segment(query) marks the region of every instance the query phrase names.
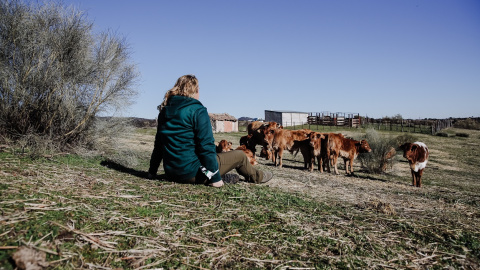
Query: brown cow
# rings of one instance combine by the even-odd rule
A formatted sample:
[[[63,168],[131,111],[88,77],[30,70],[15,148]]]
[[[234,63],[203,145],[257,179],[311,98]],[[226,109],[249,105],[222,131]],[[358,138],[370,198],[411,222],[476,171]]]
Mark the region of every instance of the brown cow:
[[[252,150],[250,151],[255,152],[256,143],[255,142],[252,134],[250,134],[241,137],[239,143],[241,145],[245,145],[247,149]]]
[[[216,147],[216,152],[219,153],[225,152],[232,151],[232,142],[229,142],[225,140],[221,140]],[[258,164],[252,151],[248,149],[245,145],[242,145],[238,147],[234,150],[241,150],[245,153],[247,157],[249,162],[253,165],[257,165]]]
[[[412,143],[405,143],[399,147],[404,151],[404,156],[408,161],[410,166],[412,177],[412,185],[417,187],[421,187],[421,178],[424,170],[428,161],[429,153],[427,146],[422,142],[416,142]]]
[[[312,149],[312,155],[310,165],[311,163],[310,171],[313,171],[313,167],[315,156],[317,159],[318,165],[318,169],[321,173],[325,167],[330,173],[330,167],[329,160],[330,152],[328,146],[328,142],[329,134],[325,133],[313,132],[309,134],[309,142]]]
[[[253,165],[257,165],[258,163],[255,158],[255,156],[252,151],[245,146],[246,145],[242,145],[238,147],[237,146],[236,150],[242,150],[246,155],[249,162]]]
[[[227,152],[232,150],[232,142],[228,142],[227,140],[221,140],[216,147],[216,152],[218,153]]]
[[[312,171],[313,166],[312,163],[312,155],[313,149],[308,139],[304,139],[306,140],[294,140],[294,142],[290,151],[293,153],[294,151],[295,153],[295,157],[298,153],[298,151],[300,151],[303,157],[304,161],[304,169],[308,169],[308,170]]]
[[[308,130],[288,130],[281,128],[276,129],[267,129],[264,131],[265,137],[264,139],[266,144],[268,144],[269,149],[273,150],[273,159],[275,166],[282,167],[282,159],[284,149],[291,151],[295,139],[296,140],[304,140],[308,138],[308,134],[312,131]]]
[[[371,152],[371,148],[366,140],[357,141],[349,138],[345,138],[340,134],[329,134],[328,147],[330,151],[331,159],[335,174],[338,174],[337,163],[339,156],[343,158],[345,166],[346,174],[353,174],[353,161],[357,157],[359,153],[364,153]]]
[[[262,133],[263,128],[266,124],[264,122],[258,121],[254,121],[247,126],[247,137],[242,137],[240,143],[240,145],[246,145],[248,149],[250,149],[254,154],[256,151],[255,146],[259,144],[263,146],[263,131]]]
[[[265,157],[268,161],[272,156],[271,151],[265,143],[264,136],[264,131],[269,130],[283,128],[282,126],[275,122],[270,122],[266,123],[259,121],[254,121],[248,125],[247,130],[248,136],[243,136],[240,140],[240,145],[246,145],[248,149],[250,149],[255,155],[256,149],[256,145],[262,145],[262,151],[260,155],[261,157]]]

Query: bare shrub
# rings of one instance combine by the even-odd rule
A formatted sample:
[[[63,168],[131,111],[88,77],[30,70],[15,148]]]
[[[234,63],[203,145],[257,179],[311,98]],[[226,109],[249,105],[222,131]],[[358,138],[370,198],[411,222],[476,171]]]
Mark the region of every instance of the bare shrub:
[[[406,133],[399,136],[398,136],[394,139],[395,147],[397,147],[404,144],[405,143],[412,143],[418,141],[418,137],[410,133]]]
[[[43,4],[13,0],[1,0],[0,6],[0,135],[17,141],[27,136],[38,136],[37,141],[41,139],[57,145],[59,149],[66,149],[90,142],[96,116],[101,112],[116,112],[129,105],[137,93],[134,87],[138,75],[134,65],[129,63],[130,53],[125,40],[110,32],[105,32],[95,36],[92,32],[92,25],[81,11],[65,8],[57,2]]]
[[[132,124],[129,118],[113,117],[100,117],[96,119],[94,128],[91,132],[90,136],[95,139],[89,143],[88,148],[97,150],[108,155],[115,152],[117,149],[121,148],[121,138],[131,135],[135,132],[135,128]]]
[[[371,173],[383,173],[389,168],[393,167],[394,157],[396,153],[396,149],[398,146],[397,141],[399,140],[396,138],[382,137],[378,132],[373,129],[369,129],[366,133],[366,138],[372,150],[370,153],[362,154],[358,157],[363,167],[364,167]]]
[[[480,130],[480,123],[478,123],[475,119],[469,118],[468,119],[462,120],[460,120],[454,123],[454,127],[456,128],[469,129],[476,130]]]

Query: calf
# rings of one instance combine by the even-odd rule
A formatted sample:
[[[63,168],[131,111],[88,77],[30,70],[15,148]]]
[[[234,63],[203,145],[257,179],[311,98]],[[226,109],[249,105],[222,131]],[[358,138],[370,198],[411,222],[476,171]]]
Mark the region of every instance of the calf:
[[[313,166],[312,163],[312,153],[313,149],[310,144],[310,140],[306,139],[307,140],[294,140],[294,142],[291,149],[291,152],[295,152],[295,157],[297,153],[298,155],[298,151],[300,151],[303,157],[304,161],[304,169],[308,169],[308,170],[312,171]]]
[[[429,152],[427,147],[424,143],[420,142],[416,142],[412,143],[405,143],[399,147],[405,152],[403,156],[407,159],[410,166],[412,177],[412,185],[417,187],[421,187],[421,179],[422,175],[427,163],[429,155]]]
[[[305,140],[311,131],[307,130],[288,130],[279,128],[277,129],[266,129],[264,133],[265,137],[264,138],[265,142],[268,146],[273,152],[273,156],[272,158],[275,165],[276,166],[282,167],[282,158],[284,149],[291,151],[295,139],[296,140]]]
[[[271,129],[284,128],[276,122],[271,122],[265,123],[261,121],[254,121],[247,126],[247,131],[248,135],[241,137],[240,141],[240,145],[244,145],[255,154],[256,150],[256,145],[262,145],[263,149],[262,150],[261,157],[265,157],[269,160],[272,155],[270,150],[264,141],[264,129]]]
[[[240,145],[244,145],[245,147],[253,152],[255,152],[256,143],[254,139],[252,134],[250,134],[248,135],[242,136],[239,141]]]
[[[241,150],[245,153],[247,157],[249,162],[253,165],[257,165],[258,163],[255,158],[255,156],[252,151],[245,146],[246,145],[242,145],[238,147],[234,150]],[[225,140],[221,140],[216,147],[216,152],[219,153],[228,152],[232,150],[232,142],[229,142]]]
[[[227,140],[221,140],[216,147],[216,152],[218,153],[227,152],[232,150],[232,142],[228,142]]]
[[[352,139],[346,138],[339,134],[330,134],[328,142],[328,147],[330,151],[331,159],[335,174],[338,174],[337,163],[339,157],[343,157],[347,176],[349,174],[353,175],[353,161],[355,160],[359,153],[364,153],[371,152],[371,148],[366,140],[357,141]]]
[[[241,150],[246,154],[247,158],[251,165],[257,165],[258,163],[255,158],[255,156],[251,150],[247,149],[245,145],[242,145],[238,147],[237,146],[236,150]]]
[[[309,143],[312,149],[311,163],[310,171],[313,171],[313,165],[316,156],[318,165],[318,170],[322,173],[324,168],[327,168],[330,173],[330,167],[329,160],[330,152],[328,148],[328,142],[329,134],[325,133],[313,132],[309,134]]]

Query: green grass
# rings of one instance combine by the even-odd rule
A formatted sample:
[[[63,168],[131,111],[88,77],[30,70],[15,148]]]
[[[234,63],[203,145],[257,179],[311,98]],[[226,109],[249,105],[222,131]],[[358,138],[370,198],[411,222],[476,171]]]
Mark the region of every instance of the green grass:
[[[47,261],[51,262],[49,269],[109,268],[135,269],[139,268],[210,269],[273,269],[300,268],[333,269],[480,268],[480,208],[479,185],[477,180],[480,173],[476,165],[480,160],[478,154],[479,132],[467,131],[470,137],[441,137],[418,134],[420,140],[425,141],[432,151],[430,162],[426,169],[424,187],[420,189],[409,187],[410,180],[408,172],[397,169],[390,173],[375,175],[363,172],[357,168],[355,177],[335,176],[315,171],[311,173],[298,169],[300,162],[287,155],[285,161],[286,169],[273,168],[268,161],[260,159],[259,168],[273,170],[275,177],[268,185],[256,185],[243,182],[217,189],[199,185],[186,185],[163,181],[152,181],[139,177],[141,171],[147,170],[149,154],[138,154],[139,162],[132,168],[104,166],[105,157],[86,158],[74,155],[55,156],[51,158],[32,159],[12,153],[0,153],[0,247],[30,246],[47,252]],[[0,249],[0,269],[15,269],[10,259],[16,248]],[[237,144],[243,133],[215,134],[216,140],[227,139]],[[361,135],[362,130],[349,130],[341,131],[353,136]],[[396,161],[400,168],[405,168],[406,164],[399,154]],[[140,130],[141,134],[151,136],[151,144],[154,134]],[[385,137],[400,134],[381,131]]]

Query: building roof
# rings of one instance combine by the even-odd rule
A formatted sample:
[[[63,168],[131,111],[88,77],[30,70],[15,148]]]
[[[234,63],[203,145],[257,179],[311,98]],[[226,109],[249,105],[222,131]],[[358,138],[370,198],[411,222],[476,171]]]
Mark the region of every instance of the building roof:
[[[264,110],[267,112],[271,112],[286,113],[294,113],[305,114],[309,114],[306,112],[295,111],[287,110]]]
[[[213,113],[209,113],[209,117],[213,120],[220,121],[236,121],[238,120],[234,117],[226,113],[218,114]]]

